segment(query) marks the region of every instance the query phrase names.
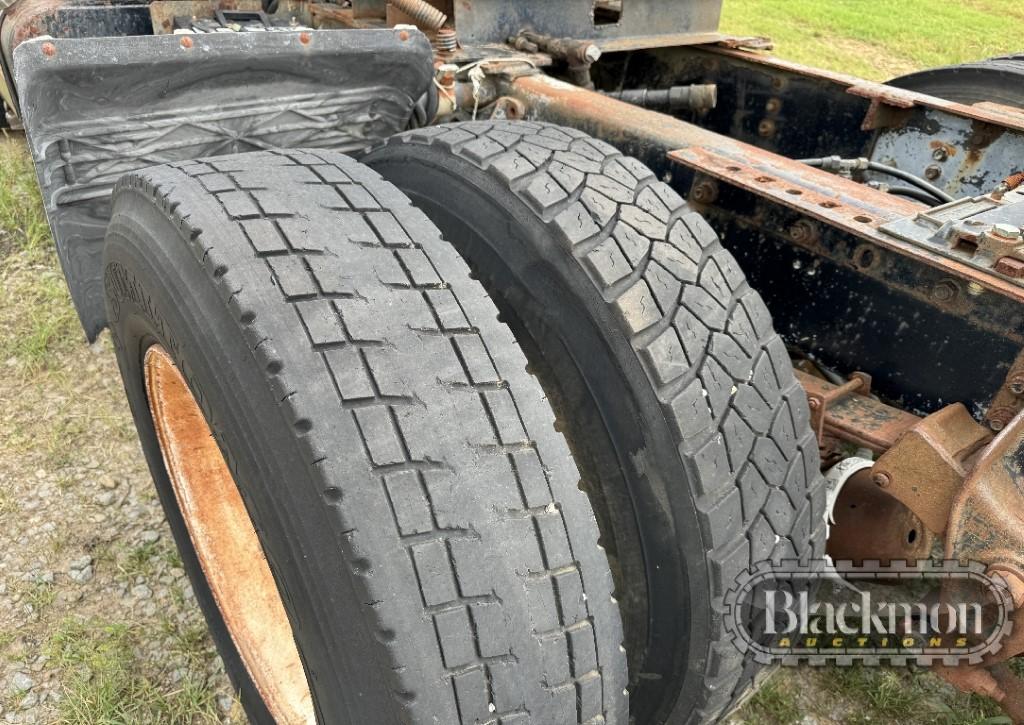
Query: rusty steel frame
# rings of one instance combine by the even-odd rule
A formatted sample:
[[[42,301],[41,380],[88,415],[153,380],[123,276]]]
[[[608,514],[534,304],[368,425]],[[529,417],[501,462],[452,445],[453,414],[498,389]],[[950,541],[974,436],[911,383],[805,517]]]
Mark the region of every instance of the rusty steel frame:
[[[952,504],[968,473],[975,464],[975,458],[992,439],[992,431],[977,423],[962,404],[957,403],[946,407],[925,418],[902,435],[895,445],[877,459],[873,471],[875,483],[916,512],[930,529],[937,534],[943,534],[946,530]]]
[[[918,107],[932,108],[953,115],[987,123],[1024,133],[1024,110],[990,103],[966,105],[841,73],[808,66],[769,55],[721,47],[708,47],[708,51],[714,54],[739,60],[769,69],[820,80],[835,85],[843,92],[868,99],[872,105],[861,127],[867,130],[873,129],[886,109],[898,111]]]
[[[1024,653],[1024,512],[1021,505],[1024,483],[1024,413],[1019,413],[981,453],[956,493],[948,512],[944,554],[947,559],[982,561],[989,565],[989,572],[1003,577],[1014,603],[1012,633],[999,651],[978,665],[955,668],[938,668],[939,674],[956,687],[994,698],[1014,723],[1024,722],[1024,681],[1011,671],[1005,661]]]
[[[912,414],[884,403],[867,395],[868,389],[862,390],[862,377],[851,381],[857,386],[841,392],[839,386],[800,370],[795,370],[797,377],[807,393],[812,413],[812,424],[820,441],[830,437],[880,454],[891,448],[904,433],[919,423],[920,418]]]
[[[976,284],[1016,303],[1024,303],[1024,288],[879,232],[879,226],[922,210],[921,205],[722,135],[662,113],[643,109],[563,82],[543,74],[531,74],[512,79],[507,93],[521,99],[533,113],[530,117],[581,128],[613,144],[636,150],[636,155],[666,154],[671,160],[694,171],[751,192],[778,205],[873,244]],[[865,93],[874,86],[918,98],[923,102],[930,97],[877,84],[865,84],[856,88]],[[763,59],[769,57],[743,51],[721,49],[716,52]],[[945,102],[945,109],[966,114],[970,107]],[[971,111],[971,117],[980,115],[993,122],[1000,117],[981,111]],[[1019,119],[1024,133],[1024,115]],[[889,97],[879,92],[878,100]]]

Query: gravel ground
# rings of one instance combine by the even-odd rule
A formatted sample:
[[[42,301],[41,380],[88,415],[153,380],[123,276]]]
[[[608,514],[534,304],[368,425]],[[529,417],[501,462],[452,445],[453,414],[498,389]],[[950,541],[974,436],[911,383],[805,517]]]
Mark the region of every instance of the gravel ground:
[[[75,319],[44,220],[32,171],[20,139],[0,139],[0,723],[244,723],[189,586],[154,491],[132,423],[108,336],[88,346]]]
[[[242,720],[177,556],[130,421],[112,352],[105,338],[90,348],[80,342],[61,356],[61,373],[47,375],[59,385],[22,385],[18,375],[0,374],[0,436],[7,442],[0,454],[1,524],[0,532],[0,628],[3,652],[0,711],[7,723],[200,721],[238,722]],[[8,372],[19,367],[18,359],[6,360]]]

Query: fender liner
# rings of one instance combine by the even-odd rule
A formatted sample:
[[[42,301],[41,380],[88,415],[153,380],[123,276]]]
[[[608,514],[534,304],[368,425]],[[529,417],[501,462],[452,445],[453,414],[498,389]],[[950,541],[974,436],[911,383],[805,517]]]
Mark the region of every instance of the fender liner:
[[[430,44],[420,32],[387,30],[307,30],[299,31],[86,38],[37,38],[23,42],[14,51],[14,80],[48,218],[71,295],[88,340],[94,340],[106,325],[102,291],[101,253],[114,182],[128,171],[176,161],[271,148],[320,147],[353,153],[408,127],[415,103],[431,88],[433,71]]]

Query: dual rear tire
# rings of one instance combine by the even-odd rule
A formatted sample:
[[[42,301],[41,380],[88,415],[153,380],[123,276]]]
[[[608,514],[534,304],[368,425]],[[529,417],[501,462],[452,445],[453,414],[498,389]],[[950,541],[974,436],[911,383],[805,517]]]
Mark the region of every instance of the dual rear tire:
[[[538,123],[496,122],[426,128],[393,137],[362,159],[407,194],[469,262],[522,344],[555,407],[595,509],[613,571],[629,657],[631,712],[639,723],[712,721],[735,705],[750,689],[755,670],[742,660],[723,621],[723,598],[743,571],[766,559],[816,557],[823,553],[825,504],[816,439],[809,427],[806,397],[762,301],[706,222],[642,163],[577,130]]]
[[[620,622],[596,525],[564,441],[515,341],[457,253],[398,191],[364,166],[338,153],[277,152],[224,157],[130,174],[117,184],[105,252],[107,303],[117,356],[145,454],[201,605],[247,712],[255,723],[548,723],[625,722],[627,705]],[[189,501],[218,498],[218,470],[228,471],[249,518],[227,528],[224,516]],[[248,616],[257,607],[284,612],[306,677],[291,679],[286,647],[267,631],[280,620]],[[263,568],[269,586],[251,586]]]
[[[265,152],[172,165],[130,174],[118,183],[105,252],[107,306],[121,371],[147,459],[193,585],[247,712],[255,722],[627,723],[630,712],[637,723],[713,721],[748,691],[754,672],[731,646],[722,621],[722,597],[742,570],[765,558],[818,556],[823,545],[824,499],[805,401],[763,304],[705,223],[640,163],[576,132],[537,124],[465,124],[406,133],[363,159],[387,179],[345,156],[329,152]],[[286,677],[289,647],[280,627],[290,632],[304,677]],[[221,501],[223,517],[194,504],[205,495]],[[242,561],[256,586],[237,596]]]

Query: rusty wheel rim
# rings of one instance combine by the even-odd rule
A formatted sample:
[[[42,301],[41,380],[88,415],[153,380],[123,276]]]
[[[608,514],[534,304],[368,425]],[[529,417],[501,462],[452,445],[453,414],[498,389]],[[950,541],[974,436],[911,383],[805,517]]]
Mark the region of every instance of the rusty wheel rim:
[[[144,361],[144,379],[153,422],[174,493],[203,572],[233,642],[252,681],[275,721],[284,725],[316,723],[311,696],[287,615],[251,520],[225,460],[196,401],[177,366],[163,348],[157,345],[147,349]]]

